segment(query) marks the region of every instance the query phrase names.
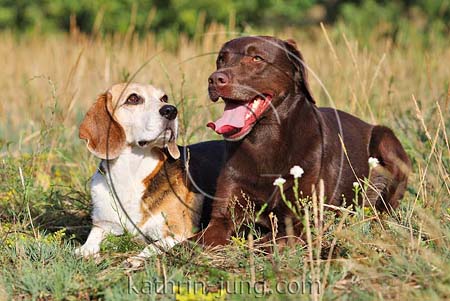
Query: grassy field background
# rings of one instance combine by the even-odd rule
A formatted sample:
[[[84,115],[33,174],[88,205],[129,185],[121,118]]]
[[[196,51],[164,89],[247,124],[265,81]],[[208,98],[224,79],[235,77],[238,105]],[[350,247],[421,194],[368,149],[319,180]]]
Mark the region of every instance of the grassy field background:
[[[426,42],[413,32],[403,35],[395,42],[376,33],[366,37],[364,47],[342,26],[331,29],[316,27],[303,31],[288,28],[278,32],[254,32],[236,33],[226,27],[211,25],[205,32],[190,39],[181,37],[169,50],[151,34],[138,39],[133,33],[99,38],[77,34],[27,35],[19,37],[6,31],[0,34],[1,95],[0,110],[0,299],[104,299],[109,300],[164,299],[193,300],[256,299],[262,297],[261,286],[266,289],[265,300],[305,299],[346,300],[395,299],[441,300],[450,298],[450,121],[450,67],[450,47],[448,40],[430,34]],[[207,94],[207,78],[214,69],[215,56],[222,43],[240,34],[273,34],[281,38],[294,38],[314,74],[309,75],[310,83],[319,106],[334,106],[372,122],[390,126],[400,139],[413,163],[413,170],[405,197],[395,214],[379,216],[370,210],[353,209],[338,216],[325,214],[325,227],[317,224],[320,208],[304,222],[311,231],[309,244],[294,246],[268,257],[251,249],[246,237],[234,238],[232,244],[220,250],[191,253],[185,250],[149,259],[143,270],[127,271],[120,264],[143,246],[129,237],[109,238],[102,246],[102,257],[85,261],[72,255],[74,248],[84,241],[90,228],[88,182],[98,163],[78,138],[78,126],[84,114],[98,95],[114,83],[129,80],[153,84],[162,88],[168,93],[170,101],[180,107],[181,133],[178,142],[184,144],[220,138],[204,126],[207,122],[219,116],[224,104],[209,102]],[[303,294],[275,293],[276,284],[285,280],[321,282],[320,294]],[[147,282],[180,281],[182,289],[175,295],[147,294],[149,290],[137,292],[130,290],[130,279],[136,288],[145,288]],[[259,283],[258,289],[244,297],[240,294],[224,294],[223,281]],[[188,292],[186,281],[205,281],[210,292]]]

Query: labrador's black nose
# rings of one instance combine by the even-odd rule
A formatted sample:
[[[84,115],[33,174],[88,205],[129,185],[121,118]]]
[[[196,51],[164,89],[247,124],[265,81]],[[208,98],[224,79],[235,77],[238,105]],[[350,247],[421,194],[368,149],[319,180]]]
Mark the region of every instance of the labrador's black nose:
[[[177,115],[177,110],[175,106],[169,105],[164,105],[164,106],[160,108],[159,112],[161,116],[165,117],[166,119],[171,120],[175,119]]]

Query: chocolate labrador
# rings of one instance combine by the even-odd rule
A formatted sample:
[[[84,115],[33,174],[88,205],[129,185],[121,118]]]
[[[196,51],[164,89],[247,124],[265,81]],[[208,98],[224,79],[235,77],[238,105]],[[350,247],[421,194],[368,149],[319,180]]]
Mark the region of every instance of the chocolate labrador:
[[[209,96],[213,102],[221,98],[226,102],[223,117],[207,125],[226,139],[226,163],[219,177],[215,200],[212,206],[211,220],[204,232],[197,236],[199,242],[208,246],[225,245],[233,232],[232,211],[235,219],[243,218],[243,210],[250,202],[257,212],[265,203],[267,206],[258,221],[264,227],[270,226],[269,213],[273,212],[278,218],[278,237],[286,236],[284,220],[293,214],[283,201],[278,188],[272,184],[279,175],[286,179],[283,189],[287,199],[294,200],[293,188],[294,180],[288,171],[297,164],[305,171],[299,181],[299,189],[304,197],[312,195],[312,187],[324,179],[326,203],[340,206],[345,199],[348,205],[354,197],[353,182],[369,177],[369,157],[377,158],[379,165],[370,171],[370,180],[375,190],[368,194],[370,204],[383,212],[397,207],[406,187],[410,161],[401,144],[392,131],[387,127],[369,124],[347,113],[330,108],[317,108],[307,78],[307,69],[301,54],[292,40],[283,41],[273,37],[255,36],[234,39],[224,44],[217,58],[217,69],[209,78]],[[299,237],[302,230],[301,220],[292,228]]]

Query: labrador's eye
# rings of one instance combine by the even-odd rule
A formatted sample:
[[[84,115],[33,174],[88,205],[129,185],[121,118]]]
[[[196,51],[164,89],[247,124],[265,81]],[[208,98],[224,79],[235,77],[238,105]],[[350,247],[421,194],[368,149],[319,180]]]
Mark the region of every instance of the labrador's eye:
[[[168,101],[168,96],[167,95],[163,95],[160,99],[160,101],[167,103]]]
[[[143,103],[143,98],[140,96],[134,93],[130,95],[129,95],[125,103],[125,104],[130,105],[138,105]]]
[[[263,61],[263,58],[260,56],[254,56],[252,59],[252,61],[256,62]]]
[[[219,55],[217,59],[217,63],[219,64],[223,64],[224,62],[224,56],[223,55]]]

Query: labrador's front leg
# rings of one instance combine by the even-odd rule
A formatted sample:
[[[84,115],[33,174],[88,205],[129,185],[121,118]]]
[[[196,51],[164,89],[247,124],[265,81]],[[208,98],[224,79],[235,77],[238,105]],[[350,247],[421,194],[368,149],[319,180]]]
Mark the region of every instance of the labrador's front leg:
[[[242,211],[239,204],[246,202],[240,198],[241,192],[240,187],[234,188],[233,184],[228,183],[225,181],[217,181],[222,184],[218,187],[212,206],[211,218],[207,227],[202,231],[188,239],[192,242],[197,243],[205,247],[214,247],[228,244],[233,232],[233,224],[230,212],[230,201],[235,195],[238,199],[235,205],[236,207],[234,211],[236,216],[234,217],[238,220],[243,217],[241,215]]]

